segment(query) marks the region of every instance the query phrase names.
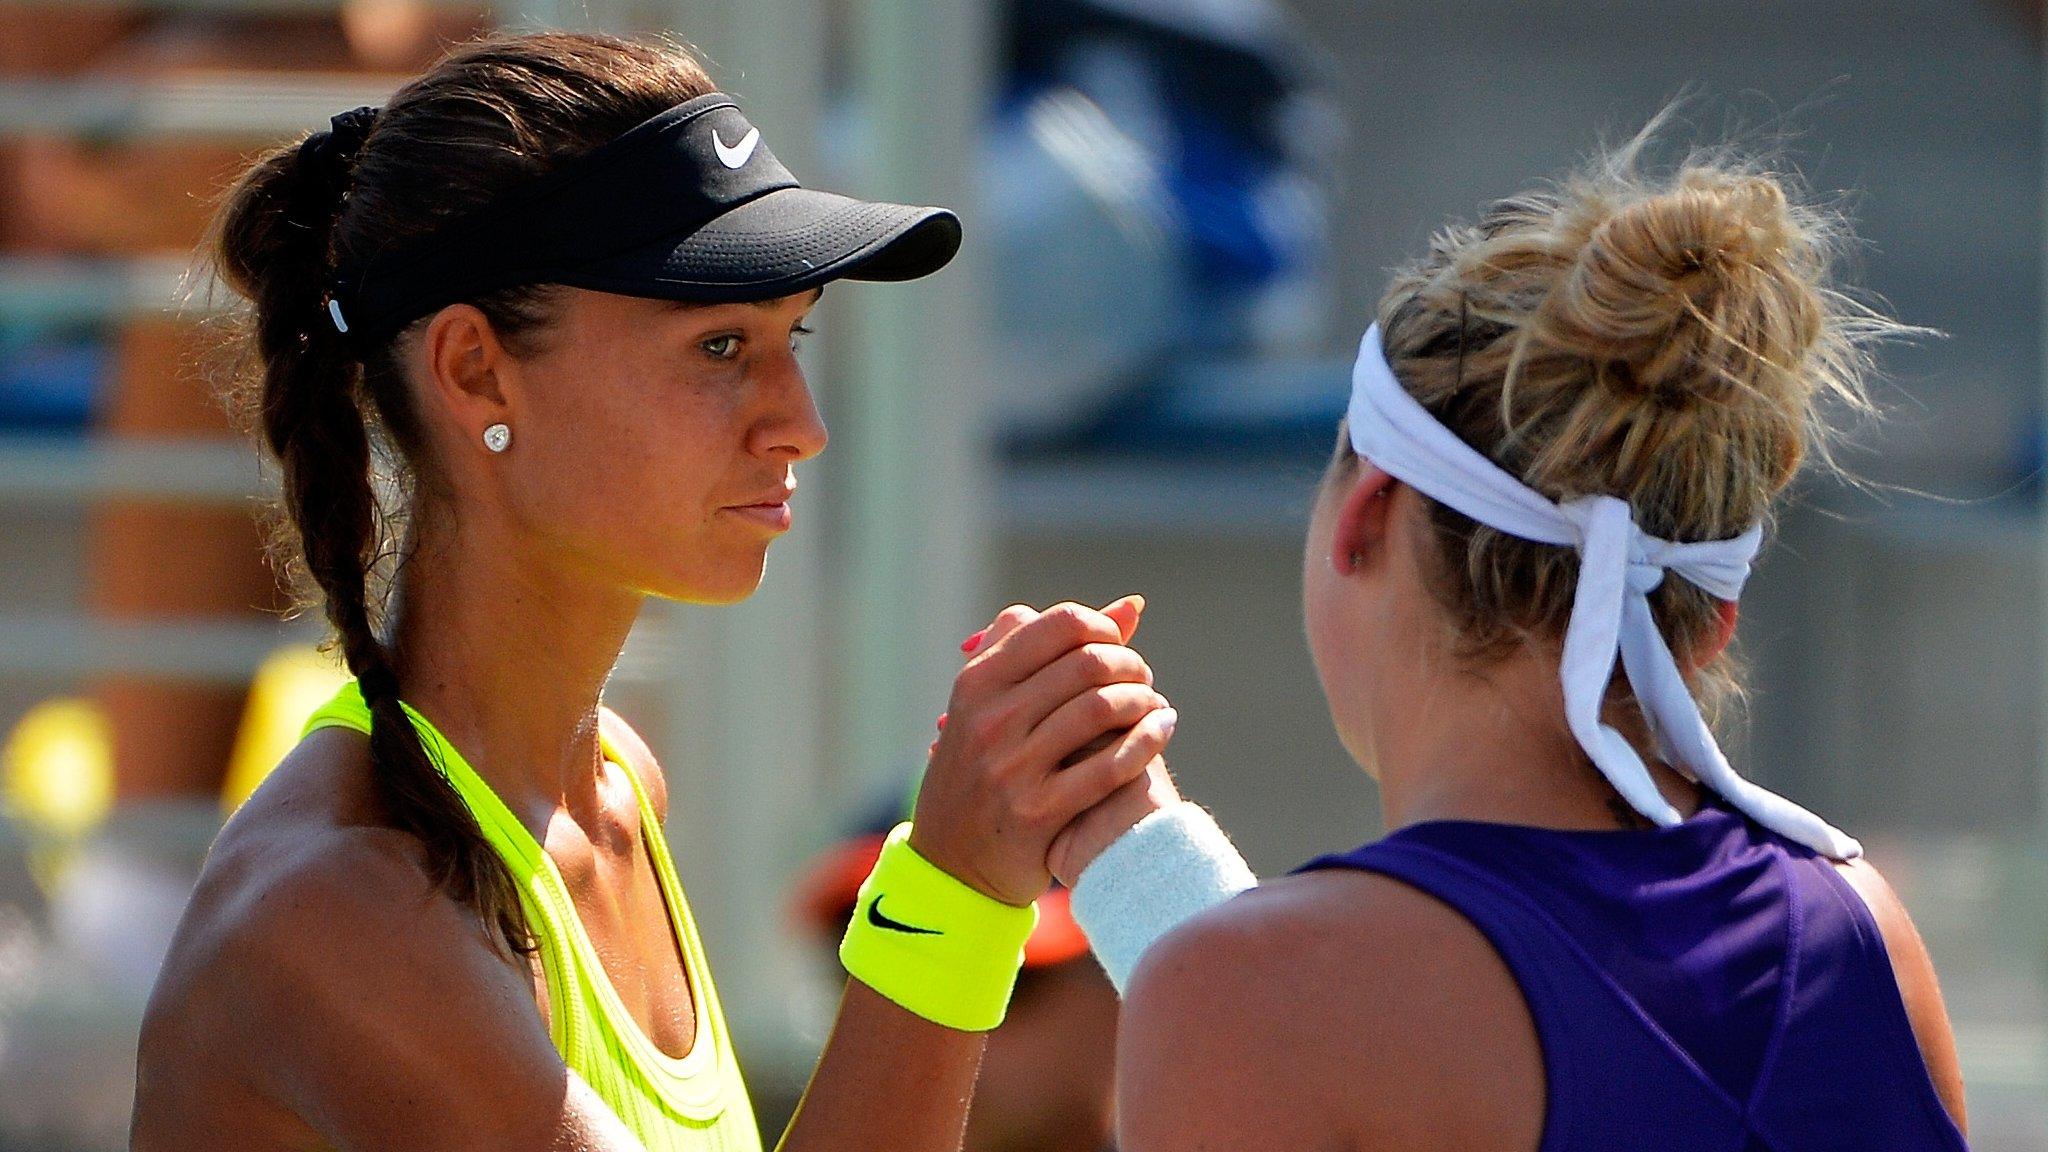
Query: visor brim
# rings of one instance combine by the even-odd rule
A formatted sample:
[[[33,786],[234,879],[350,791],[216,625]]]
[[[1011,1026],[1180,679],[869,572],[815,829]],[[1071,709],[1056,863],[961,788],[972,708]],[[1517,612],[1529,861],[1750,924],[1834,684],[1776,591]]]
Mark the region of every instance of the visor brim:
[[[791,187],[774,190],[729,210],[681,239],[667,239],[595,262],[557,279],[573,286],[636,296],[719,303],[763,300],[805,291],[833,280],[905,281],[934,273],[951,261],[961,243],[961,225],[953,212],[940,208],[862,201],[818,190]]]

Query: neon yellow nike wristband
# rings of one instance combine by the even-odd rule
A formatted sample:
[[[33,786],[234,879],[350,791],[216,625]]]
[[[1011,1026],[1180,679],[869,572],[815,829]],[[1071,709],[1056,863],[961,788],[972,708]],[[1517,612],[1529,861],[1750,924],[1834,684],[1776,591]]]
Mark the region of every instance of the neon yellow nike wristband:
[[[908,843],[912,824],[902,823],[891,832],[876,863],[862,887],[838,955],[849,974],[893,1002],[924,1019],[962,1031],[988,1031],[1002,1023],[1023,959],[1023,946],[1037,924],[1037,906],[1017,907],[1002,903],[962,883],[918,854]]]

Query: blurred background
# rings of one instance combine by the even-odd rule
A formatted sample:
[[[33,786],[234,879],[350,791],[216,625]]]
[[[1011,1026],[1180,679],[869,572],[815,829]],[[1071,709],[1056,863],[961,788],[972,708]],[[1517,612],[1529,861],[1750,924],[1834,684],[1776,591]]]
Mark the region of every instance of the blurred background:
[[[267,477],[210,399],[206,363],[219,301],[191,271],[214,197],[252,153],[384,96],[452,41],[496,28],[575,27],[672,36],[696,45],[785,161],[811,185],[961,208],[969,243],[954,268],[918,285],[835,288],[807,356],[835,441],[805,480],[801,530],[777,546],[762,592],[736,609],[650,606],[609,693],[665,759],[674,795],[671,836],[766,1123],[774,1128],[799,1092],[836,1000],[831,921],[859,839],[902,805],[967,635],[1007,602],[1149,596],[1141,644],[1183,716],[1173,767],[1267,875],[1377,834],[1374,790],[1334,741],[1299,633],[1299,535],[1347,390],[1348,358],[1391,266],[1420,251],[1429,232],[1629,134],[1682,94],[1676,144],[1734,139],[1769,148],[1857,222],[1853,278],[1903,319],[1943,333],[1885,356],[1884,422],[1859,430],[1843,459],[1866,483],[1803,487],[1745,600],[1741,650],[1755,672],[1748,726],[1730,742],[1739,766],[1851,828],[1906,896],[1940,966],[1961,1046],[1978,1149],[2048,1152],[2048,709],[2042,486],[2043,50],[2040,8],[2017,0],[563,0],[495,4],[449,0],[0,0],[0,872],[0,1152],[124,1148],[139,1012],[185,895],[218,823],[271,765],[336,674],[309,653],[316,621],[282,619],[254,524]],[[1090,962],[1051,940],[992,1067],[974,1138],[980,1149],[1099,1149],[1112,1007]]]

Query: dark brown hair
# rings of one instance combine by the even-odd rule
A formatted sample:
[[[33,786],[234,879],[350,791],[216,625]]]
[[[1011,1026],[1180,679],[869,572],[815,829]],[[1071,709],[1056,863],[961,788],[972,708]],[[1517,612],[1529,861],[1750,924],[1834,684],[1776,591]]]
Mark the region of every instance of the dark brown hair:
[[[428,753],[400,706],[401,672],[383,638],[416,495],[432,471],[400,356],[426,318],[374,349],[350,349],[326,316],[325,293],[339,260],[359,267],[380,252],[402,247],[678,103],[715,90],[700,64],[679,49],[593,35],[549,33],[486,39],[462,46],[403,88],[380,110],[351,158],[289,144],[264,155],[234,184],[216,218],[209,253],[222,281],[250,304],[234,345],[240,354],[225,391],[229,406],[259,435],[282,469],[282,500],[272,541],[272,557],[305,606],[321,606],[335,631],[331,642],[357,677],[372,711],[371,762],[395,823],[421,840],[436,886],[469,905],[514,953],[533,947],[510,875]],[[514,352],[532,347],[553,314],[549,288],[527,285],[472,300]]]

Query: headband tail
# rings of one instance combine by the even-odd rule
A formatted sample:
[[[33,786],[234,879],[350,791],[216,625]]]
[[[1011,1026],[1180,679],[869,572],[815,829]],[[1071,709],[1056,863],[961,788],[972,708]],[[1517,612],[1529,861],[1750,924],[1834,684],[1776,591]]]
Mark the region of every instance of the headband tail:
[[[1815,851],[1841,861],[1862,855],[1860,844],[1807,809],[1742,777],[1729,764],[1701,713],[1670,650],[1658,632],[1646,598],[1632,597],[1622,629],[1622,658],[1635,694],[1661,737],[1675,766],[1683,769],[1757,823]]]
[[[1568,723],[1597,768],[1638,813],[1663,827],[1681,823],[1682,816],[1660,793],[1640,757],[1622,734],[1601,722],[1600,714],[1614,670],[1622,634],[1623,601],[1627,595],[1628,536],[1633,527],[1628,504],[1610,496],[1575,503],[1581,533],[1579,577],[1565,640],[1561,672]]]

